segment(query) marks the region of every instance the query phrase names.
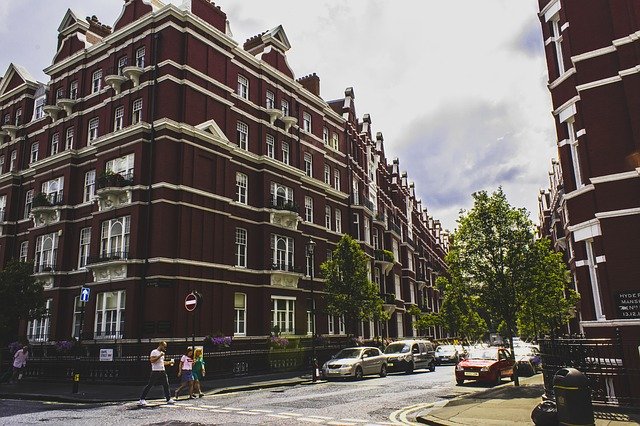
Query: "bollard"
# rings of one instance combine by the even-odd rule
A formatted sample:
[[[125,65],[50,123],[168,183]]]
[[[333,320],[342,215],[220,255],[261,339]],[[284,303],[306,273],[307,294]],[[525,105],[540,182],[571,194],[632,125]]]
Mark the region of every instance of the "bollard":
[[[80,374],[78,373],[74,373],[73,376],[73,385],[72,392],[73,394],[77,394],[79,390]]]

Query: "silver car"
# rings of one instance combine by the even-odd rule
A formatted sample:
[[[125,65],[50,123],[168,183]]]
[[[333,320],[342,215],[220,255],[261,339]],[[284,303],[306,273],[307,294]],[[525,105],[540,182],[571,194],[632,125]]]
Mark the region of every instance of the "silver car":
[[[387,363],[386,358],[377,347],[355,347],[343,349],[322,366],[322,373],[325,379],[351,377],[356,379],[360,379],[365,375],[379,375],[384,378],[387,374]]]

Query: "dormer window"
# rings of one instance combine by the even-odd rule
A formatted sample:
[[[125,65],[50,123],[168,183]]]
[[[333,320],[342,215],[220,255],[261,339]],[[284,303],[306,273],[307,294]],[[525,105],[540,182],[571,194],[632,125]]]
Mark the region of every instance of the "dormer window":
[[[143,46],[136,51],[136,66],[140,68],[144,68],[145,64],[145,56],[146,50],[145,52],[145,47]]]
[[[118,67],[117,74],[121,76],[123,75],[123,69],[127,66],[128,60],[127,56],[120,58],[118,62]]]
[[[238,75],[238,79],[237,94],[241,97],[245,99],[248,99],[249,82],[247,78],[241,75]]]
[[[98,70],[93,73],[92,78],[92,93],[96,93],[101,89],[102,75],[102,70]]]

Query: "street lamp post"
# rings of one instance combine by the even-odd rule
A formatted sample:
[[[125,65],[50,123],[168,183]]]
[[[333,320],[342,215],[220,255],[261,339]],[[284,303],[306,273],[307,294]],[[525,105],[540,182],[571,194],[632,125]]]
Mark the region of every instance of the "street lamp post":
[[[310,238],[306,245],[306,253],[310,267],[310,279],[311,285],[310,289],[311,297],[311,320],[312,342],[312,381],[317,382],[317,368],[318,368],[316,356],[315,335],[315,323],[316,325],[315,310],[314,285],[314,251],[316,243]]]

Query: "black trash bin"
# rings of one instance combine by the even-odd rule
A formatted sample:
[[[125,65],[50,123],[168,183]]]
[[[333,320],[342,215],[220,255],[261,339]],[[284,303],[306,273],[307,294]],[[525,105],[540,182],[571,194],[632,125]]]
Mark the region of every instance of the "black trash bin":
[[[559,424],[564,425],[594,425],[595,423],[590,391],[587,376],[575,368],[564,368],[557,371],[554,377],[553,382],[557,408],[557,412]]]

